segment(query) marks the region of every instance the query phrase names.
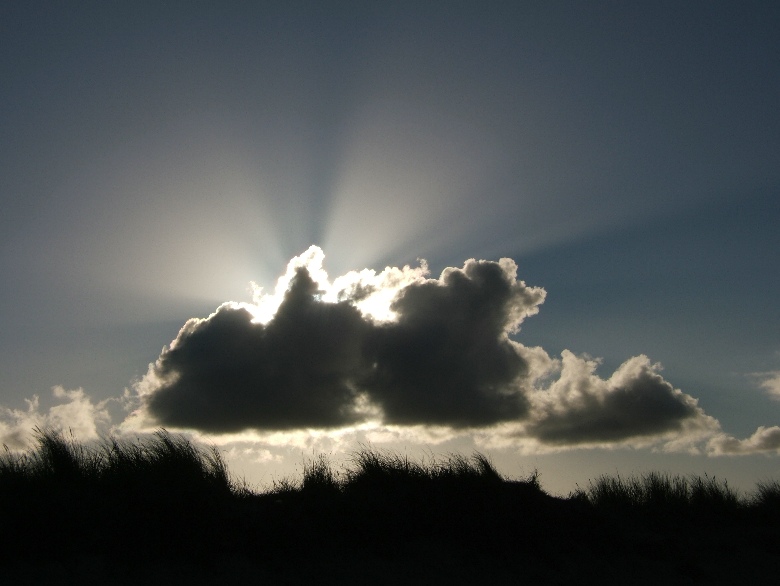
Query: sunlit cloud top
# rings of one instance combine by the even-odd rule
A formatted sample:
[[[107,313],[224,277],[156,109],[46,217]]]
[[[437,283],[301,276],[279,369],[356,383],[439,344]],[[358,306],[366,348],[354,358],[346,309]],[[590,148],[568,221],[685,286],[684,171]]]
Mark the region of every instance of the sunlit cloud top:
[[[331,282],[323,266],[325,256],[322,249],[314,245],[302,254],[293,258],[288,264],[285,274],[279,278],[272,293],[265,293],[262,287],[255,282],[251,283],[253,291],[253,304],[236,304],[253,314],[255,322],[265,324],[272,320],[297,274],[300,269],[305,269],[317,287],[316,298],[323,303],[336,303],[348,300],[359,310],[364,317],[377,321],[393,321],[397,315],[390,306],[400,290],[413,283],[425,280],[429,273],[426,262],[421,259],[419,267],[413,268],[407,265],[402,268],[388,267],[378,273],[372,269],[364,269],[360,271],[351,271],[338,277]]]

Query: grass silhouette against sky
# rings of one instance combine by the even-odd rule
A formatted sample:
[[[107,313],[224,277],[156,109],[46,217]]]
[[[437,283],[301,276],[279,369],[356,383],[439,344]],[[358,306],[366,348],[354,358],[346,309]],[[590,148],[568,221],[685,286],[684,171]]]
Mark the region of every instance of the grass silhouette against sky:
[[[0,460],[0,501],[4,547],[1,556],[4,576],[24,583],[61,582],[130,584],[142,578],[153,583],[209,583],[221,579],[265,579],[273,581],[339,583],[367,580],[383,584],[405,579],[418,584],[434,578],[452,583],[523,578],[535,584],[629,580],[639,583],[686,583],[690,579],[719,584],[743,577],[766,577],[780,556],[774,528],[780,514],[780,488],[777,483],[760,485],[752,495],[737,494],[725,481],[653,474],[638,478],[600,477],[563,499],[550,496],[541,489],[536,473],[520,481],[505,478],[484,455],[452,455],[420,461],[399,454],[362,447],[338,470],[322,455],[305,462],[302,477],[281,479],[259,491],[231,478],[218,450],[195,446],[183,437],[161,430],[143,440],[125,443],[111,438],[88,446],[54,432],[36,430],[36,448],[21,454],[6,453]]]

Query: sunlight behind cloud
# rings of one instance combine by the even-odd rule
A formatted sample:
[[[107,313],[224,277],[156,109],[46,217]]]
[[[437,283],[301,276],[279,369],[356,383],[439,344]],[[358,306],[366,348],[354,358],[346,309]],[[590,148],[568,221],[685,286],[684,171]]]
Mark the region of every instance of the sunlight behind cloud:
[[[290,256],[290,247],[300,251],[299,241],[310,242],[305,214],[299,204],[301,174],[289,174],[265,158],[258,164],[261,153],[237,139],[229,126],[214,128],[200,120],[184,118],[170,122],[151,145],[131,136],[100,154],[102,164],[96,168],[94,159],[85,159],[75,166],[61,188],[66,195],[35,218],[45,233],[40,262],[51,266],[52,272],[68,271],[62,277],[103,293],[125,296],[141,304],[189,306],[243,297],[250,279],[269,280]]]
[[[318,287],[317,300],[327,303],[336,303],[349,299],[362,314],[378,322],[394,321],[396,315],[390,306],[400,290],[414,282],[418,282],[428,277],[429,272],[426,261],[419,259],[419,267],[414,268],[407,265],[402,268],[388,267],[378,273],[371,269],[349,272],[336,278],[331,282],[327,273],[323,268],[324,252],[319,246],[312,245],[302,254],[293,258],[288,264],[284,275],[278,279],[272,293],[264,293],[263,287],[251,281],[253,304],[240,303],[235,305],[252,313],[254,323],[266,324],[274,318],[298,269],[305,268]]]
[[[502,157],[487,146],[483,140],[465,141],[462,136],[455,142],[448,131],[432,118],[412,109],[398,110],[398,103],[389,107],[381,101],[365,104],[365,111],[355,115],[350,127],[350,139],[341,160],[330,198],[323,245],[343,267],[370,266],[377,262],[410,260],[419,254],[426,255],[443,250],[486,224],[490,216],[498,212],[495,208],[475,206],[469,200],[480,193],[494,178],[485,175],[493,170]]]

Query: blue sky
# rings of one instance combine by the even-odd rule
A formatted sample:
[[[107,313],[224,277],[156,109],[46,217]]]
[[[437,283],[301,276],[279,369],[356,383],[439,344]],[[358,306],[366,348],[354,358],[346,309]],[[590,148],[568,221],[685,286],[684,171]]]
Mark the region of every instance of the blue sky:
[[[417,422],[417,427],[353,431],[319,429],[290,434],[206,437],[226,447],[235,466],[259,483],[291,470],[316,449],[343,456],[361,438],[393,449],[442,451],[483,449],[509,474],[538,467],[550,489],[564,491],[601,473],[664,469],[686,473],[714,472],[739,486],[780,474],[780,381],[778,237],[780,170],[780,45],[776,34],[780,11],[769,2],[433,3],[423,9],[411,3],[194,3],[62,4],[4,3],[0,9],[0,263],[4,284],[0,293],[0,433],[12,445],[31,423],[61,423],[89,434],[122,426],[154,363],[189,318],[206,318],[226,301],[252,302],[252,281],[270,293],[290,260],[317,244],[331,280],[352,271],[428,263],[430,280],[470,259],[513,259],[519,280],[546,291],[546,299],[510,339],[526,348],[541,347],[554,362],[568,349],[577,357],[602,359],[596,371],[602,381],[635,355],[663,365],[660,379],[693,400],[718,425],[695,442],[671,448],[669,438],[629,434],[614,443],[538,445],[529,440],[497,441],[495,429],[453,433]],[[556,377],[515,390],[540,410]],[[370,397],[389,410],[381,383]],[[763,425],[767,435],[744,444]]]

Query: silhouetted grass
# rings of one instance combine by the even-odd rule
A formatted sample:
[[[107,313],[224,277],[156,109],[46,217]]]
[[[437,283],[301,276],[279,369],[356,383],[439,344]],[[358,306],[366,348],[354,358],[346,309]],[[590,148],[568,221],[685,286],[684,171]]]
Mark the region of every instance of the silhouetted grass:
[[[229,493],[237,489],[230,480],[227,468],[218,449],[200,450],[184,438],[160,430],[144,441],[128,442],[111,438],[96,447],[89,447],[52,430],[35,429],[35,447],[27,453],[15,454],[6,449],[0,460],[0,485],[6,492],[11,486],[50,487],[77,486],[84,489],[89,488],[128,491],[155,487],[157,491],[220,491]]]
[[[758,482],[752,503],[754,507],[762,509],[780,512],[780,482],[776,481]]]
[[[780,482],[760,482],[754,494],[741,495],[715,477],[683,477],[653,472],[640,477],[602,476],[563,499],[543,492],[537,472],[521,480],[505,478],[482,453],[421,459],[361,446],[338,471],[323,454],[304,462],[302,478],[277,480],[266,490],[254,491],[232,480],[218,450],[202,448],[164,430],[134,442],[112,438],[87,446],[53,431],[37,429],[35,447],[22,455],[5,450],[0,459],[0,568],[7,568],[15,583],[27,576],[31,562],[45,552],[50,566],[67,569],[69,583],[89,583],[89,572],[75,561],[89,554],[111,570],[108,582],[129,584],[147,580],[143,567],[189,567],[189,581],[224,582],[226,568],[234,568],[236,580],[276,583],[398,583],[454,583],[515,582],[520,574],[531,584],[582,582],[584,568],[601,582],[638,582],[633,572],[641,566],[669,584],[704,578],[711,583],[726,583],[741,577],[756,578],[780,561],[780,548],[774,529],[780,516]],[[754,570],[732,568],[732,552],[751,556]],[[28,583],[53,581],[40,576]]]
[[[345,471],[345,478],[342,488],[350,491],[374,488],[384,490],[405,486],[443,486],[447,484],[457,484],[460,488],[501,484],[505,479],[497,472],[487,457],[478,453],[470,459],[458,454],[453,454],[441,460],[431,459],[429,463],[414,461],[407,456],[366,448],[354,452],[350,460],[353,466]]]
[[[720,481],[713,477],[687,477],[650,472],[644,476],[625,479],[620,477],[602,476],[590,483],[587,489],[577,491],[576,496],[584,497],[597,508],[633,508],[670,511],[680,513],[685,510],[702,509],[725,511],[735,511],[750,505],[749,499],[741,499],[737,493],[729,487],[726,481]]]
[[[300,490],[307,493],[329,493],[338,492],[341,487],[337,475],[332,469],[327,459],[324,455],[320,455],[304,463],[303,472],[303,479],[300,486]]]

